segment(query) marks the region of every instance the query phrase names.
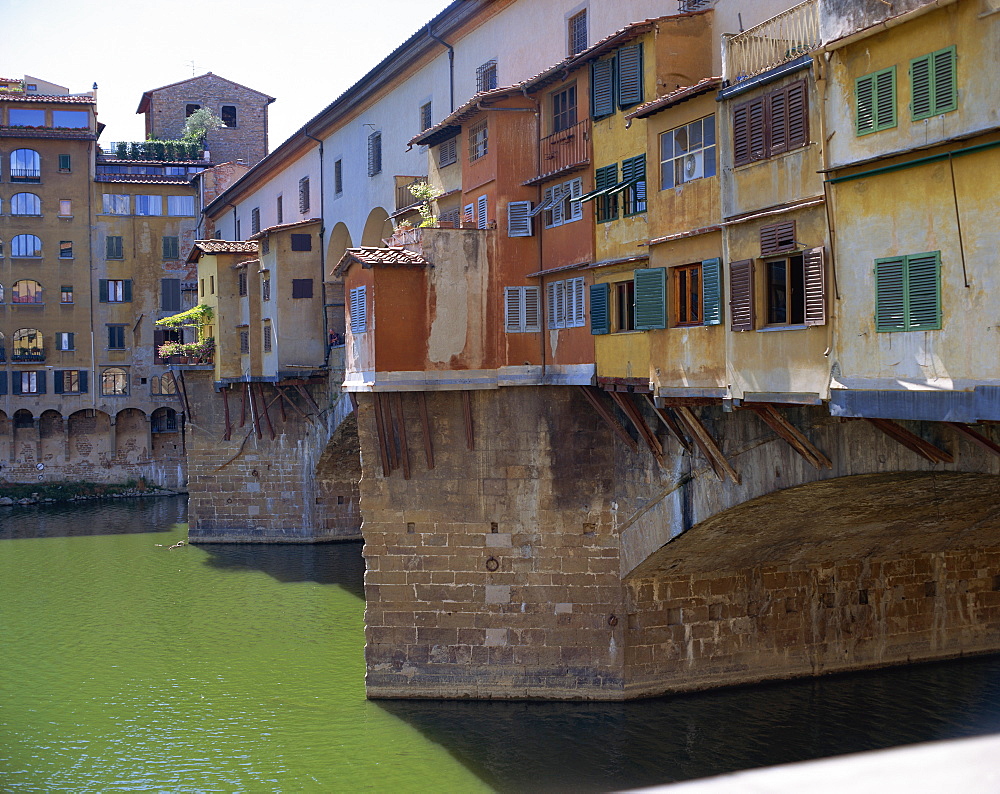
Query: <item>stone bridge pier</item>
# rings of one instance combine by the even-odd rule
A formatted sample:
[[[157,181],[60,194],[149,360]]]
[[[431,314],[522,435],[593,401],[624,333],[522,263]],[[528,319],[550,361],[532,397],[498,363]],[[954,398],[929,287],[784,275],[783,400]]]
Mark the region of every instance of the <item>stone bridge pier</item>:
[[[943,423],[892,423],[837,419],[818,407],[782,407],[726,412],[718,405],[679,405],[658,411],[642,395],[610,395],[577,387],[527,387],[480,391],[357,395],[357,433],[364,470],[360,488],[366,563],[367,690],[370,697],[562,698],[615,699],[1000,650],[1000,472],[996,426],[967,433]]]

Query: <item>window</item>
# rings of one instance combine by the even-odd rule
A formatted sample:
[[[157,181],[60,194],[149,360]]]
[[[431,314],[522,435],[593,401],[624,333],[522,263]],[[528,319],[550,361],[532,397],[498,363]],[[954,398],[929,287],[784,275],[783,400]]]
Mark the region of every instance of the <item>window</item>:
[[[188,117],[201,108],[200,104],[188,103],[190,104],[186,104],[185,112],[185,116]]]
[[[104,214],[125,215],[129,215],[129,196],[121,194],[103,194],[103,205],[102,210]]]
[[[128,375],[124,369],[116,367],[104,369],[101,376],[101,393],[105,396],[123,396],[128,394]]]
[[[694,180],[717,175],[716,156],[715,116],[708,116],[660,135],[661,182],[660,190],[673,188]]]
[[[276,224],[283,224],[283,198],[280,194],[276,199]]]
[[[152,414],[150,420],[150,431],[153,433],[170,433],[177,432],[178,428],[178,418],[177,413],[173,408],[162,407],[155,410]],[[163,378],[172,377],[172,375],[164,375]]]
[[[45,127],[45,111],[41,109],[25,108],[17,108],[11,107],[9,110],[9,125],[13,127]]]
[[[568,42],[567,55],[572,56],[578,54],[587,48],[588,41],[587,18],[587,11],[585,9],[569,18],[568,22]]]
[[[584,326],[586,321],[584,301],[585,291],[585,281],[583,276],[569,279],[556,281],[546,285],[547,324],[550,329],[558,329]]]
[[[438,147],[438,163],[439,167],[447,166],[457,162],[457,136],[441,143]]]
[[[623,199],[623,215],[628,216],[646,212],[646,169],[645,154],[622,161],[622,182],[615,190],[621,192]]]
[[[85,111],[52,110],[52,126],[55,127],[73,129],[88,129],[90,125],[90,120],[89,113]]]
[[[492,90],[498,88],[498,82],[497,63],[496,59],[491,59],[478,67],[476,71],[477,89],[477,93]]]
[[[246,270],[241,270],[238,274],[238,292],[240,296],[247,296],[248,292],[248,280]]]
[[[367,329],[367,313],[366,290],[365,285],[350,289],[349,317],[350,321],[350,329],[352,333],[364,333]]]
[[[635,280],[629,280],[612,284],[610,290],[612,306],[611,305],[612,332],[623,332],[635,330]]]
[[[529,237],[533,235],[533,225],[532,220],[533,214],[531,208],[532,201],[515,201],[507,203],[508,237]]]
[[[310,207],[310,186],[309,177],[304,177],[299,180],[298,186],[299,202],[299,212],[304,213],[308,212]]]
[[[488,198],[485,194],[477,198],[476,206],[477,228],[482,229],[487,229],[489,225],[488,212]]]
[[[291,251],[312,251],[312,236],[309,234],[291,234]]]
[[[209,279],[209,293],[213,295],[215,294],[215,276],[210,274]]]
[[[236,106],[230,105],[222,105],[220,117],[226,127],[232,128],[237,126],[237,110]]]
[[[63,217],[72,217],[72,200],[60,200],[59,204],[60,208],[59,211],[59,215]]]
[[[23,371],[14,375],[14,383],[19,385],[19,394],[40,394],[45,392],[44,387],[44,373],[32,371]],[[42,388],[38,387],[42,384]]]
[[[9,157],[10,169],[10,182],[16,182],[39,183],[41,178],[40,157],[36,151],[29,149],[19,149],[11,152]]]
[[[174,278],[161,278],[161,311],[176,312],[181,310],[181,280]]]
[[[55,335],[56,349],[59,351],[75,351],[75,334],[71,332],[57,332]]]
[[[248,331],[243,330],[239,332],[240,348],[240,354],[249,354],[250,350],[249,335]]]
[[[266,322],[263,326],[262,336],[263,340],[263,348],[264,352],[272,352],[272,339],[271,324]]]
[[[766,285],[767,321],[768,325],[804,325],[804,265],[802,256],[797,255],[785,259],[769,261],[765,263],[767,281]]]
[[[702,301],[701,264],[671,268],[672,300],[672,309],[673,325],[680,326],[700,325],[702,321]]]
[[[41,203],[39,197],[32,193],[17,193],[12,196],[10,200],[10,214],[17,216],[41,216]]]
[[[488,153],[488,127],[486,119],[477,123],[470,128],[469,135],[469,158],[471,162],[480,159]]]
[[[950,47],[910,61],[910,72],[912,90],[911,113],[914,121],[957,110],[956,63],[956,47]]]
[[[120,236],[108,236],[106,239],[106,259],[123,259],[123,238]]]
[[[432,126],[432,106],[431,102],[426,102],[419,107],[419,121],[420,125],[419,129],[421,132],[428,129]]]
[[[569,181],[551,186],[544,191],[542,202],[533,214],[543,213],[543,220],[545,228],[551,228],[582,219],[582,205],[578,200],[582,194],[582,180],[578,178]]]
[[[334,163],[334,187],[335,195],[339,196],[343,194],[343,160],[338,158]]]
[[[505,287],[504,293],[505,301],[505,332],[510,333],[540,332],[541,325],[540,289],[536,286]]]
[[[175,260],[180,258],[179,245],[179,238],[175,236],[162,236],[162,257],[166,260]]]
[[[382,172],[382,150],[381,131],[372,132],[368,137],[368,176],[372,177]]]
[[[242,240],[241,225],[241,219],[238,218],[236,221],[236,229],[235,234],[237,240]]]
[[[42,334],[37,329],[29,328],[23,328],[15,331],[12,341],[13,346],[12,351],[14,361],[44,361],[45,357]]]
[[[813,326],[826,324],[825,257],[823,248],[814,248],[780,259],[764,261],[766,322],[770,326]],[[756,326],[755,301],[755,271],[754,260],[742,260],[730,263],[730,296],[731,330],[736,331],[753,330]]]
[[[73,285],[62,285],[60,289],[60,304],[74,304],[73,289]]]
[[[794,219],[773,224],[765,225],[760,228],[760,240],[761,256],[765,257],[787,251],[794,251],[798,246],[796,239],[796,227]]]
[[[260,212],[259,208],[253,208],[251,211],[251,235],[257,234],[260,230]]]
[[[618,183],[617,175],[619,170],[616,163],[595,170],[595,191],[602,193],[596,197],[596,214],[598,222],[605,222],[618,218],[618,196],[616,192],[610,192]]]
[[[55,394],[66,393],[74,394],[87,392],[87,376],[88,374],[86,370],[54,370],[53,386]]]
[[[72,241],[60,241],[59,248],[59,259],[74,259],[73,250],[73,245]]]
[[[22,234],[13,237],[11,241],[11,256],[29,258],[42,257],[41,239],[34,235]]]
[[[160,396],[173,395],[177,393],[177,385],[173,373],[165,373],[160,376],[154,376],[151,381],[151,394]]]
[[[205,279],[201,277],[200,282],[200,297],[204,297],[206,293],[205,290]]]
[[[456,208],[441,213],[439,217],[438,224],[440,228],[461,228],[462,214],[460,209]],[[531,235],[530,225],[529,225],[527,237]],[[530,202],[522,202],[528,204],[530,210]],[[511,202],[512,205],[518,202]],[[522,236],[520,235],[510,235],[513,236]]]
[[[156,195],[137,195],[134,197],[135,207],[135,214],[138,216],[158,216],[162,215],[162,196]]]
[[[109,280],[103,279],[99,279],[99,298],[100,302],[130,302],[132,299],[132,281],[128,279]]]
[[[41,284],[35,280],[23,279],[15,282],[11,292],[11,303],[16,304],[43,304],[43,290]]]
[[[808,144],[808,107],[805,80],[800,80],[738,105],[733,109],[733,129],[734,165],[738,166],[774,156]]]
[[[896,112],[896,67],[892,67],[860,77],[855,81],[856,123],[856,135],[862,135],[895,127],[897,123]]]
[[[313,279],[292,279],[292,298],[313,298]]]
[[[194,196],[168,196],[167,199],[168,216],[195,216],[194,200]]]
[[[880,332],[936,330],[942,327],[941,295],[940,290],[940,251],[875,260],[876,304],[876,330]]]
[[[58,168],[60,172],[71,172],[71,155],[67,154],[60,154],[58,157]]]
[[[576,85],[573,84],[556,93],[552,94],[552,129],[553,133],[569,129],[577,123],[577,102]]]
[[[126,325],[107,325],[108,337],[108,350],[124,350],[126,346],[125,343],[125,335]]]

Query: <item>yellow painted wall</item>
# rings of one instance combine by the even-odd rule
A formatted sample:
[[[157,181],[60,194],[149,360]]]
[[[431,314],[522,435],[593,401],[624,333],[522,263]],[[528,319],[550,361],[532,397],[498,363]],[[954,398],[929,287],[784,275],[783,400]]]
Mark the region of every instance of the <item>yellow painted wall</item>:
[[[630,331],[594,336],[597,367],[597,376],[602,377],[648,378],[650,371],[650,331]],[[601,269],[595,276],[595,283],[613,283],[632,279],[634,271],[644,263],[640,262],[629,265],[620,265]],[[617,308],[612,298],[612,328]]]

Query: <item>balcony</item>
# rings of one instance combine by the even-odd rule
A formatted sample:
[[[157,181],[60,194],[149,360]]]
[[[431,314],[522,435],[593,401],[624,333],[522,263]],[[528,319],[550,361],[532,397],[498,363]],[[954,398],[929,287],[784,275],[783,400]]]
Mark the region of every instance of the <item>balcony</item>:
[[[11,358],[12,362],[44,362],[46,358],[44,349],[15,349],[12,354]]]
[[[41,171],[38,169],[24,169],[12,168],[10,171],[10,182],[37,183],[41,181]]]
[[[416,198],[410,190],[411,186],[427,182],[427,176],[422,177],[396,177],[397,182],[396,187],[396,202],[395,211],[398,212],[408,208],[413,207],[421,203],[421,199]],[[403,183],[398,180],[408,180]]]
[[[541,139],[540,144],[540,155],[539,176],[525,184],[533,184],[551,176],[581,167],[589,163],[591,158],[590,118],[587,118],[564,130],[559,131]]]
[[[729,84],[733,84],[774,68],[808,53],[817,48],[820,43],[819,11],[818,0],[807,0],[774,17],[728,39],[724,48],[723,74]]]

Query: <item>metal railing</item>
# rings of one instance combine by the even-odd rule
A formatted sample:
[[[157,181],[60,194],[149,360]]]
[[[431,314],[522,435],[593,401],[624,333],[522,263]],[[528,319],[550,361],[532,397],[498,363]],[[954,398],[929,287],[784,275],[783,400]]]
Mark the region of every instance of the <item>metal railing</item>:
[[[421,203],[421,199],[416,198],[410,190],[411,185],[425,183],[428,177],[417,177],[407,183],[396,186],[396,210],[397,212],[403,209],[414,206]]]
[[[691,12],[705,8],[712,4],[715,0],[679,0],[678,4],[680,13],[686,13]]]
[[[590,133],[590,119],[587,118],[566,129],[542,138],[540,142],[540,175],[550,174],[574,166],[589,163],[591,158]]]
[[[41,362],[45,361],[46,357],[44,349],[31,349],[27,350],[21,349],[15,349],[12,354],[11,360],[14,362]]]
[[[732,84],[766,71],[808,53],[820,45],[820,33],[818,0],[807,0],[727,40],[724,50],[724,78]]]
[[[18,169],[14,168],[10,170],[10,177],[11,181],[40,181],[41,173],[40,169]]]

